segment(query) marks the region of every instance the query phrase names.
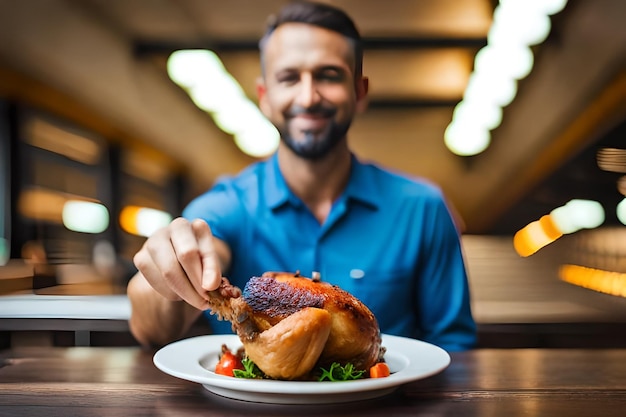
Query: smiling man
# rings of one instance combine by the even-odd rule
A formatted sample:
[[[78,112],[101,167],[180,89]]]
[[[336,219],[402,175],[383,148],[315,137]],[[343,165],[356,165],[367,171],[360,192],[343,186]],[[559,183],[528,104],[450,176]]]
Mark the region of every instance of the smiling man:
[[[364,302],[374,312],[383,333],[421,339],[451,350],[469,349],[475,344],[475,326],[470,309],[468,284],[458,233],[439,188],[419,178],[411,178],[359,160],[348,146],[348,131],[355,114],[365,109],[369,81],[362,74],[363,53],[360,35],[351,19],[342,11],[331,6],[307,2],[291,2],[272,19],[260,44],[263,73],[257,85],[260,108],[282,135],[278,151],[266,161],[258,162],[235,176],[221,179],[213,188],[191,202],[180,217],[150,237],[134,258],[139,271],[129,284],[128,293],[132,304],[131,331],[142,344],[163,344],[180,337],[204,310],[215,333],[231,332],[230,323],[218,321],[207,313],[207,293],[217,288],[223,275],[240,288],[252,277],[267,271],[301,271],[305,276],[319,271],[323,280],[339,286]]]
[[[303,23],[286,23],[267,33],[261,42],[261,48],[264,76],[257,87],[261,109],[278,129],[285,145],[298,156],[307,159],[321,159],[345,138],[359,103],[364,99],[367,92],[367,79],[363,78],[356,64],[357,54],[361,60],[361,52],[356,50],[354,42],[348,42],[340,33]]]

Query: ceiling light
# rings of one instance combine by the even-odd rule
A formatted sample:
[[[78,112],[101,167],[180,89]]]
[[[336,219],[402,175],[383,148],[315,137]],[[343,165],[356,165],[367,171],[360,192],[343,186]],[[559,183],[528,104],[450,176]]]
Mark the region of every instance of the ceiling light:
[[[626,297],[626,273],[622,273],[613,271],[609,271],[576,265],[564,265],[559,268],[559,275],[560,279],[568,283],[611,295]]]
[[[237,101],[233,100],[230,106],[225,106],[218,112],[213,115],[214,120],[217,126],[224,131],[233,134],[246,129],[246,125],[250,120],[255,120],[259,112],[257,106],[248,100],[242,100]],[[242,120],[246,120],[246,124],[242,124]]]
[[[550,214],[559,230],[565,234],[573,233],[582,229],[592,229],[600,226],[605,220],[605,214],[604,209],[599,202],[590,200],[573,199],[563,206],[553,210]]]
[[[167,71],[170,78],[178,85],[188,88],[192,87],[203,81],[210,81],[214,77],[224,73],[225,69],[220,59],[214,52],[207,50],[180,50],[172,52],[167,62]]]
[[[474,70],[469,79],[462,101],[455,111],[451,122],[444,135],[445,143],[453,153],[464,156],[476,155],[488,147],[490,140],[490,134],[481,130],[491,130],[500,125],[502,115],[492,111],[493,106],[505,107],[510,104],[517,94],[517,81],[527,76],[534,66],[534,57],[530,47],[544,41],[551,30],[551,21],[549,16],[562,10],[566,6],[567,0],[501,0],[494,12],[493,22],[488,34],[488,44],[477,53],[474,64]],[[479,115],[481,110],[489,111],[488,116],[479,116],[477,124],[481,127],[468,134],[462,133],[458,125],[467,128],[466,113]],[[463,109],[466,101],[473,101],[471,111]],[[475,142],[463,138],[465,135],[474,137]],[[482,146],[474,146],[478,142]],[[479,106],[474,103],[484,103]]]
[[[260,157],[272,153],[278,146],[280,139],[279,133],[273,125],[265,118],[256,118],[250,120],[245,129],[236,133],[234,139],[238,146],[243,149],[246,149],[248,154],[252,156],[256,156]]]
[[[534,62],[534,57],[530,48],[526,45],[507,45],[498,44],[494,45],[488,45],[480,49],[475,58],[475,63],[474,67],[476,72],[511,78],[519,80],[525,77],[531,72]]]
[[[106,230],[109,224],[109,214],[107,208],[101,204],[93,202],[73,200],[69,200],[64,204],[62,213],[63,225],[68,229],[72,231],[95,234],[100,233]]]
[[[567,0],[501,0],[498,2],[502,5],[517,3],[524,3],[526,8],[527,7],[531,8],[537,12],[548,15],[552,15],[557,13],[563,10],[567,3]]]
[[[473,124],[487,130],[491,130],[499,126],[502,120],[502,108],[496,104],[487,102],[483,100],[464,100],[456,105],[453,115],[453,119],[460,124]]]
[[[486,129],[473,125],[466,125],[458,121],[450,124],[444,132],[444,140],[447,147],[454,153],[460,156],[469,156],[478,154],[484,151],[490,145],[490,132]]]
[[[536,45],[542,43],[547,37],[551,29],[551,22],[549,16],[532,7],[532,2],[520,1],[508,1],[496,7],[494,14],[493,23],[489,31],[488,38],[489,44],[518,45]]]
[[[492,104],[504,107],[511,103],[517,92],[517,83],[515,79],[499,74],[494,74],[479,72],[475,72],[470,76],[467,87],[464,94],[464,99],[477,101],[482,100]]]
[[[535,253],[542,248],[553,242],[562,236],[562,234],[555,225],[551,216],[547,215],[538,220],[530,223],[515,234],[513,240],[513,244],[516,251],[520,256],[527,257]]]
[[[532,1],[537,5],[539,11],[544,13],[548,15],[553,15],[560,12],[564,9],[566,5],[568,0],[536,0]]]
[[[247,100],[240,86],[230,77],[220,77],[221,83],[199,83],[189,88],[187,92],[196,106],[206,112],[217,114],[218,113],[229,109],[233,107],[237,107],[238,103]]]
[[[626,225],[626,198],[625,198],[617,205],[616,210],[616,212],[618,220],[623,224]]]
[[[119,220],[120,226],[125,232],[136,235],[146,237],[150,236],[159,229],[166,226],[172,221],[172,217],[169,213],[159,210],[145,207],[135,206],[126,206],[121,210]]]
[[[277,149],[279,142],[279,133],[267,120],[256,105],[248,99],[240,85],[231,74],[227,72],[218,56],[214,52],[206,50],[180,50],[171,54],[168,60],[168,74],[172,80],[186,90],[195,105],[206,112],[210,113],[217,127],[234,137],[235,143],[243,152],[254,157],[263,157],[272,153]],[[256,130],[251,129],[253,125]]]
[[[590,229],[598,227],[605,221],[605,213],[601,204],[595,201],[577,199],[573,199],[566,204],[553,210],[547,215],[541,217],[540,220],[532,222],[521,229],[514,235],[513,240],[514,248],[519,255],[526,257],[532,255],[540,249],[558,239],[564,234],[570,234],[582,229]]]

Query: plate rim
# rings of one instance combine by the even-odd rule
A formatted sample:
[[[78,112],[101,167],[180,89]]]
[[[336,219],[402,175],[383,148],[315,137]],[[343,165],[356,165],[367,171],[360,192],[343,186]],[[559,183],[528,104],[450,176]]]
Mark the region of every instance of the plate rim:
[[[220,334],[190,337],[169,344],[159,349],[153,356],[153,362],[158,369],[172,376],[200,384],[210,391],[210,387],[218,387],[222,391],[227,390],[243,393],[276,394],[283,396],[320,396],[355,393],[367,391],[388,391],[407,383],[434,375],[447,368],[451,360],[449,353],[440,347],[420,340],[385,334],[381,334],[383,346],[387,348],[387,354],[392,355],[403,356],[409,361],[405,367],[385,378],[337,382],[258,380],[248,380],[218,375],[201,365],[201,360],[214,352],[215,347],[226,343],[233,350],[242,344],[237,335]],[[411,347],[417,352],[426,350],[430,355],[436,355],[437,361],[429,363],[425,370],[410,352]],[[189,360],[185,368],[173,369],[171,365],[171,356],[181,351],[186,351],[185,355]]]

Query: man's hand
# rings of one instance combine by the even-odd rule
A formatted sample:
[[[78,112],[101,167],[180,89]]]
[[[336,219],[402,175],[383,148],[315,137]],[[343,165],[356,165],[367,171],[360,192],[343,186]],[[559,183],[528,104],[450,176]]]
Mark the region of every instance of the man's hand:
[[[221,268],[229,262],[230,252],[225,243],[214,238],[207,223],[202,220],[195,220],[191,222],[182,218],[177,218],[168,226],[159,230],[146,240],[142,248],[134,257],[134,263],[151,286],[166,299],[173,301],[183,300],[201,310],[208,308],[207,301],[207,293],[218,288],[221,281]]]

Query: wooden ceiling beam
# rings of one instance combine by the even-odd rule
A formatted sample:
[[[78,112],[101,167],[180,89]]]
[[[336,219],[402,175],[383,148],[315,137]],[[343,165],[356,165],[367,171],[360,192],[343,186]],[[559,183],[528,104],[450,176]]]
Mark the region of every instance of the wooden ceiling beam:
[[[425,36],[412,36],[408,37],[364,37],[363,41],[365,50],[396,50],[438,48],[461,48],[480,49],[488,43],[486,37],[468,38]],[[208,49],[223,52],[256,52],[258,48],[258,40],[207,40],[188,42],[176,42],[136,40],[133,48],[137,56],[156,55],[168,54],[174,51],[184,49]]]

